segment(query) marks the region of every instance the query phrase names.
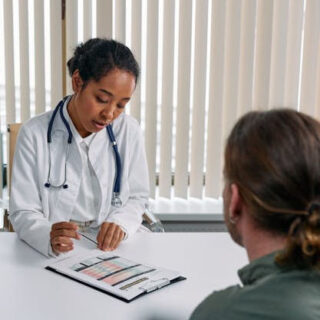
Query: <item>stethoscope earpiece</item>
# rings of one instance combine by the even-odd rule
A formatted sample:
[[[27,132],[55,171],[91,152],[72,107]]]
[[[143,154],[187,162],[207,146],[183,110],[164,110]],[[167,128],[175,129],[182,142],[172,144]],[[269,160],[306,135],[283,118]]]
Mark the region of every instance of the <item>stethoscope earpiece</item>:
[[[51,184],[47,182],[48,183],[46,183],[43,185],[47,188],[50,188],[51,186]],[[68,184],[63,184],[62,188],[63,186],[63,189],[67,189],[68,188]],[[54,185],[53,187],[55,187]]]

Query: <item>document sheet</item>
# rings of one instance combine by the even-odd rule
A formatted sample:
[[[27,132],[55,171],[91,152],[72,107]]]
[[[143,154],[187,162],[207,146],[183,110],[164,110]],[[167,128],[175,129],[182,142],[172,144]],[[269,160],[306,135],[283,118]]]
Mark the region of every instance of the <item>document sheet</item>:
[[[49,264],[46,268],[84,283],[128,302],[139,296],[161,288],[173,282],[186,279],[179,274],[179,272],[142,264],[119,256],[109,252],[105,253],[99,250],[94,250],[89,253],[78,256],[72,256]]]

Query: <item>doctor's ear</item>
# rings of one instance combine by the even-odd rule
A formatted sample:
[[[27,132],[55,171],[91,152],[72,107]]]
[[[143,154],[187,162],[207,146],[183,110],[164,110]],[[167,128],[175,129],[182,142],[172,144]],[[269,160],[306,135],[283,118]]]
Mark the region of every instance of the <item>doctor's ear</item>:
[[[74,92],[75,93],[76,93],[80,92],[84,84],[79,72],[78,68],[73,74],[72,77],[72,88]]]

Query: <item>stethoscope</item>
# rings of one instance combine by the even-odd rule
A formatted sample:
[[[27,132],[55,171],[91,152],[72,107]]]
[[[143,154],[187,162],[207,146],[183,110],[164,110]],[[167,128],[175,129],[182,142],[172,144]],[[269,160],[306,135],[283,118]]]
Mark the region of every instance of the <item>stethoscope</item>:
[[[66,100],[70,98],[68,96],[61,100],[58,104],[54,110],[49,122],[47,133],[47,140],[49,155],[49,167],[48,171],[47,180],[44,186],[47,188],[61,188],[66,189],[68,188],[67,179],[67,163],[69,155],[69,148],[72,142],[73,135],[70,126],[63,113],[63,106]],[[51,172],[51,156],[50,147],[52,140],[52,136],[51,134],[55,118],[58,112],[60,113],[60,116],[68,132],[67,148],[66,153],[66,158],[64,166],[64,179],[62,183],[58,185],[52,184],[50,180]],[[122,207],[122,202],[120,198],[121,176],[122,169],[121,168],[121,162],[120,155],[118,150],[117,143],[113,134],[112,125],[107,125],[106,130],[114,151],[116,166],[116,174],[111,204],[115,207]]]

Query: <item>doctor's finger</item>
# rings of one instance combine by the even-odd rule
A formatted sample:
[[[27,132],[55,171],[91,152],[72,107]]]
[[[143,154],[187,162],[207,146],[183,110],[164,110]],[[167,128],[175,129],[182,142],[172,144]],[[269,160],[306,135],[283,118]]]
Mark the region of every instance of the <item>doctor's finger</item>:
[[[65,221],[63,222],[59,222],[52,225],[52,230],[64,229],[77,230],[78,228],[77,224],[71,222],[67,222]]]
[[[57,229],[59,230],[54,230],[50,232],[51,238],[52,238],[60,236],[65,236],[70,238],[79,239],[80,239],[80,235],[74,230],[64,229]]]
[[[68,245],[62,245],[58,244],[54,246],[53,245],[53,250],[59,252],[67,252],[73,250],[73,246],[71,245],[72,246]]]
[[[105,231],[103,227],[103,225],[102,225],[98,233],[97,238],[98,247],[100,248],[102,242],[104,237]]]
[[[114,248],[113,249],[113,250],[116,249],[124,238],[125,237],[125,233],[121,228],[121,231],[119,235],[119,237],[117,243],[116,243]]]
[[[113,236],[113,238],[110,244],[111,250],[112,250],[116,249],[119,245],[124,236],[124,233],[120,227],[118,227]]]
[[[103,242],[106,234],[108,230],[111,225],[111,223],[107,222],[105,222],[101,225],[100,230],[97,237],[98,246],[101,247],[102,247]]]
[[[111,246],[110,245],[113,239],[115,233],[118,227],[116,224],[110,224],[110,225],[105,235],[102,246],[102,250],[106,250],[111,248]]]
[[[73,241],[68,237],[60,236],[56,237],[55,237],[51,239],[51,244],[54,245],[73,245]]]

